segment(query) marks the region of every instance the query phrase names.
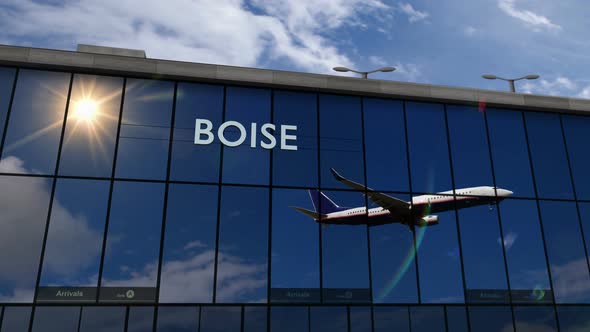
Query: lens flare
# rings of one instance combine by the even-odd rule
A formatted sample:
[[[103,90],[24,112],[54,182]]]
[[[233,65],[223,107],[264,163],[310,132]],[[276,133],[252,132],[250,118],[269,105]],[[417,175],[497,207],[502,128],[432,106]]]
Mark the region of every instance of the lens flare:
[[[87,122],[89,123],[94,121],[97,115],[98,111],[98,103],[90,99],[82,99],[76,103],[76,105],[74,114],[77,119],[81,121]]]

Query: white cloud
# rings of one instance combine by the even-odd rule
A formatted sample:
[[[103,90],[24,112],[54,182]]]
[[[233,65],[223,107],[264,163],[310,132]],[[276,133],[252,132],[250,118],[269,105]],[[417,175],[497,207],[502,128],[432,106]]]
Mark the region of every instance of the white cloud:
[[[398,80],[400,76],[403,81],[415,82],[422,77],[423,73],[419,65],[411,63],[402,63],[398,61],[389,61],[384,58],[380,56],[372,55],[367,58],[370,64],[376,67],[391,66],[395,67],[396,71],[392,73],[391,80]]]
[[[590,99],[590,85],[584,88],[578,93],[577,97],[582,98]]]
[[[400,2],[399,4],[398,2],[398,9],[402,12],[408,16],[408,19],[410,23],[418,22],[419,21],[424,20],[430,16],[428,12],[416,10],[411,4],[407,3]]]
[[[478,29],[477,29],[472,26],[468,26],[463,29],[463,32],[465,35],[470,37],[475,35],[478,31]]]
[[[508,15],[521,21],[527,26],[531,28],[535,31],[540,31],[543,29],[551,31],[556,31],[562,29],[560,25],[555,24],[548,18],[544,16],[540,15],[528,10],[524,10],[516,8],[515,4],[516,0],[498,0],[498,6],[502,11]]]
[[[513,232],[509,232],[508,234],[504,235],[504,247],[507,252],[513,245],[518,237],[518,234]],[[502,244],[502,240],[499,238],[498,237],[497,241],[500,245]]]
[[[253,0],[254,11],[244,0],[178,0],[173,4],[155,0],[146,1],[134,0],[127,1],[109,0],[98,1],[86,0],[66,0],[64,4],[56,5],[38,3],[32,0],[7,0],[2,4],[9,9],[0,12],[0,38],[17,41],[22,38],[33,35],[52,44],[45,46],[70,48],[72,44],[81,43],[145,49],[149,57],[178,60],[248,66],[256,66],[266,59],[283,60],[300,69],[319,72],[329,72],[333,65],[352,66],[352,61],[327,36],[330,32],[347,25],[364,26],[363,16],[389,7],[379,0],[324,0],[320,1],[304,0]]]
[[[201,241],[197,240],[187,243],[183,248],[185,250],[187,250],[195,248],[203,248],[207,247],[207,245]]]
[[[577,84],[572,80],[566,77],[562,76],[558,76],[554,79],[541,79],[530,81],[525,81],[519,86],[517,90],[526,93],[548,95],[556,96],[559,95],[571,95],[577,88]]]

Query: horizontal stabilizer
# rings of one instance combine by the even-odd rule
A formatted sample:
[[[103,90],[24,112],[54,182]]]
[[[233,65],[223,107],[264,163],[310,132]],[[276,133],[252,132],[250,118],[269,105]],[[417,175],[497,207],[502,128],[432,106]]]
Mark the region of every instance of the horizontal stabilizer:
[[[291,208],[292,208],[314,219],[314,220],[318,220],[321,218],[325,218],[326,216],[325,214],[321,214],[313,211],[298,207],[291,206]]]

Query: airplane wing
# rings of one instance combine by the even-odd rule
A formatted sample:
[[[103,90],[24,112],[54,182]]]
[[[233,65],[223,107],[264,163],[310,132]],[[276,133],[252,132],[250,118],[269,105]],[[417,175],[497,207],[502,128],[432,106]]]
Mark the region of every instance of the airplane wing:
[[[367,196],[371,201],[380,206],[388,210],[393,214],[400,216],[410,216],[410,204],[404,201],[379,192],[373,190],[363,185],[345,178],[339,174],[332,167],[330,170],[336,179],[342,183],[354,189],[362,192],[366,192]]]

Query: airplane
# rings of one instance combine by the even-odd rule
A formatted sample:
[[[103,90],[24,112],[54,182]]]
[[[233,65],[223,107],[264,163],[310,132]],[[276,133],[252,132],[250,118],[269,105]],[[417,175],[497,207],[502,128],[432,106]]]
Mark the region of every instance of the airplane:
[[[314,211],[299,207],[290,207],[312,218],[317,222],[325,226],[330,225],[362,225],[375,226],[393,223],[400,223],[409,227],[412,232],[417,227],[426,227],[438,224],[439,220],[433,213],[487,204],[491,206],[512,195],[513,191],[489,186],[483,186],[455,189],[455,197],[453,197],[453,190],[445,191],[430,195],[424,195],[416,196],[409,202],[378,192],[359,183],[350,180],[340,175],[335,169],[331,168],[332,175],[340,182],[356,190],[366,193],[367,198],[380,207],[367,209],[366,206],[353,208],[341,207],[319,190],[309,190],[310,197],[314,207]]]

